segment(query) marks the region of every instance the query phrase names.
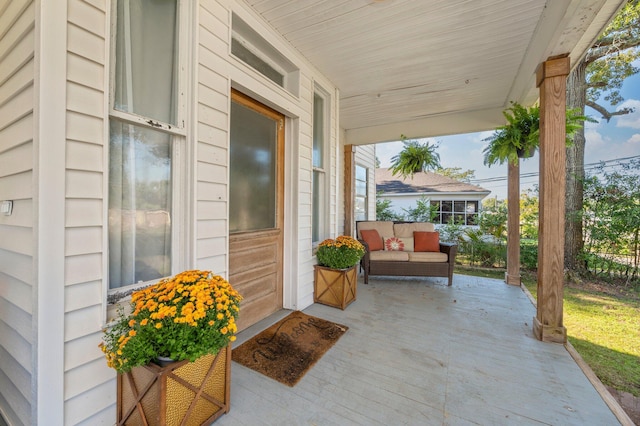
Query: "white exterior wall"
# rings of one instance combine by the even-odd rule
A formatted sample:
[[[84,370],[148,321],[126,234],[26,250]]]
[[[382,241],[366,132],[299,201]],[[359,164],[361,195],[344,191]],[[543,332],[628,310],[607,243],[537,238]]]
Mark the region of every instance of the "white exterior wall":
[[[0,6],[0,200],[13,200],[13,214],[8,217],[0,214],[0,413],[10,424],[30,424],[32,420],[32,383],[34,376],[33,358],[35,353],[34,312],[34,296],[36,281],[34,266],[36,255],[34,216],[35,212],[34,164],[35,160],[34,137],[34,80],[35,72],[34,55],[36,39],[34,1],[15,0]]]
[[[383,194],[379,196],[380,199],[385,200],[387,199],[391,201],[390,210],[394,212],[394,213],[406,215],[407,213],[403,209],[415,208],[419,199],[424,195],[432,201],[440,201],[444,200],[449,201],[480,201],[485,198],[485,194],[476,195],[465,193],[461,194],[443,193],[434,193],[422,194],[417,193],[413,194]],[[481,207],[479,203],[479,208]]]
[[[97,346],[101,340],[105,316],[106,261],[107,215],[108,169],[108,55],[110,2],[106,0],[85,1],[69,0],[67,4],[66,105],[65,206],[64,217],[65,236],[64,321],[64,424],[79,424],[83,423],[106,424],[113,420],[108,409],[115,401],[113,372],[104,368],[105,361]],[[47,394],[41,394],[37,404],[47,403]]]
[[[99,347],[106,318],[107,270],[108,117],[110,0],[13,0],[0,7],[0,199],[14,201],[13,215],[0,217],[0,413],[12,424],[111,424],[115,423],[116,373],[108,368]],[[189,253],[188,267],[208,269],[226,277],[228,270],[228,161],[230,90],[234,87],[286,115],[284,307],[300,310],[313,303],[313,256],[311,236],[312,116],[314,84],[333,96],[330,108],[329,222],[331,235],[337,235],[342,222],[341,199],[343,149],[338,140],[338,94],[334,86],[239,0],[193,0],[193,35],[189,114],[186,165],[190,183],[189,228],[184,249]],[[231,19],[233,11],[300,69],[299,96],[291,94],[230,55]]]

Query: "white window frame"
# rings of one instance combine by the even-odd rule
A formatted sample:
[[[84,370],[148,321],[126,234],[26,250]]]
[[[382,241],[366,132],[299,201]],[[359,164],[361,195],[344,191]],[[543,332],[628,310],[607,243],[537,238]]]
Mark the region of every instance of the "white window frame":
[[[463,225],[468,226],[477,226],[477,222],[475,225],[468,225],[469,217],[476,215],[476,223],[480,210],[481,202],[478,200],[470,200],[443,199],[441,200],[431,200],[431,206],[434,203],[438,203],[437,218],[438,216],[437,222],[435,219],[433,223],[445,225],[449,222],[445,221],[442,221],[442,216],[443,212],[452,216],[455,217],[455,215],[463,215],[464,219]],[[455,212],[455,202],[464,202],[464,212]],[[452,211],[444,212],[442,209],[442,202],[451,202]],[[468,212],[469,205],[474,205],[476,208],[474,212]]]
[[[237,13],[233,12],[231,18],[231,39],[229,43],[229,55],[240,63],[266,78],[267,80],[297,97],[299,96],[300,88],[300,69],[283,54],[269,42],[257,31],[243,19]],[[281,75],[283,79],[282,84],[273,80],[262,71],[254,67],[236,55],[233,51],[233,40],[235,40],[256,57],[262,61],[276,72]]]
[[[109,193],[108,188],[110,179],[108,173],[110,127],[109,123],[114,119],[126,123],[166,133],[172,136],[171,175],[171,248],[171,275],[187,268],[191,253],[191,249],[188,241],[189,229],[188,220],[192,214],[191,199],[192,185],[189,178],[187,161],[190,153],[187,142],[190,132],[187,119],[190,108],[192,74],[193,48],[191,44],[193,33],[190,24],[194,11],[192,2],[188,0],[177,0],[178,40],[176,69],[178,73],[175,124],[162,122],[155,119],[115,109],[115,87],[117,7],[118,0],[111,0],[110,20],[109,57],[109,118],[106,128],[106,152],[107,173],[105,194]],[[134,283],[113,289],[109,287],[109,258],[108,229],[104,234],[106,254],[104,261],[105,269],[105,287],[107,291],[107,304],[117,303],[137,289],[156,283],[160,278],[143,282]],[[109,200],[107,195],[105,195],[105,218],[108,217]]]
[[[330,128],[331,130],[330,113],[331,97],[329,93],[317,85],[314,85],[312,108],[312,191],[311,195],[312,205],[311,211],[312,217],[312,245],[315,249],[319,243],[329,237],[329,214],[330,166]],[[323,100],[323,129],[322,150],[323,162],[322,167],[318,167],[314,166],[313,155],[313,139],[315,136],[315,131],[313,128],[315,120],[315,97],[318,96]],[[319,183],[320,187],[320,197],[315,197],[313,191],[314,191],[313,182],[314,174],[321,178]],[[318,240],[314,241],[313,235],[314,217],[317,213],[320,216],[317,221],[318,225]],[[314,203],[315,198],[319,199],[319,204],[316,210]]]
[[[369,216],[368,200],[369,198],[368,189],[370,174],[370,169],[363,165],[356,163],[355,166],[355,187],[354,196],[356,200],[356,206],[358,197],[364,198],[364,217],[359,219],[357,217],[356,220],[368,220]],[[364,182],[365,191],[363,197],[360,197],[357,191],[358,186],[357,181]],[[365,175],[365,179],[366,180],[362,181],[358,179],[358,172],[357,174],[359,168],[364,170]]]

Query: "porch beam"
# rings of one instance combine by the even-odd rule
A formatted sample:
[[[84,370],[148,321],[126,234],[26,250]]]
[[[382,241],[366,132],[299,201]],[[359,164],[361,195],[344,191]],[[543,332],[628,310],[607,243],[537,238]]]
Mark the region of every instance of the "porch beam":
[[[566,343],[566,329],[563,324],[564,245],[565,201],[565,176],[566,104],[566,78],[570,71],[570,59],[566,56],[550,58],[539,66],[537,72],[537,86],[540,92],[540,189],[537,297],[537,313],[534,319],[533,332],[538,339],[547,342]]]
[[[520,166],[519,158],[516,164],[508,160],[508,189],[507,206],[508,210],[507,225],[507,270],[505,274],[505,282],[510,285],[520,286],[521,282],[520,267]]]
[[[355,179],[355,146],[350,144],[344,146],[344,229],[343,234],[345,235],[354,236],[355,224],[354,215],[355,189],[354,191]]]

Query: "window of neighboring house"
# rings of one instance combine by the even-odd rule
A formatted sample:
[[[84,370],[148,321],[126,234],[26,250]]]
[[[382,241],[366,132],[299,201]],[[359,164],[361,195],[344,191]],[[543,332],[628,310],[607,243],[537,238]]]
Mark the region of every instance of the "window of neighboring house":
[[[478,201],[473,200],[455,200],[457,201],[444,200],[440,201],[431,201],[431,204],[434,208],[436,214],[433,222],[437,224],[448,224],[452,217],[456,224],[471,225],[477,225],[478,209]]]
[[[368,220],[367,198],[368,176],[368,169],[362,166],[356,164],[355,171],[355,221]]]
[[[328,131],[327,112],[328,104],[327,100],[329,96],[319,91],[314,92],[313,111],[313,139],[312,162],[313,171],[312,176],[312,241],[314,246],[323,240],[328,237],[327,211],[328,205],[328,172],[327,149],[329,145],[327,141]]]
[[[178,259],[172,248],[176,245],[181,217],[185,216],[180,210],[186,203],[182,200],[184,167],[176,161],[184,152],[185,134],[183,120],[184,90],[180,90],[181,50],[178,30],[182,8],[178,0],[170,1],[138,0],[134,1],[115,1],[112,49],[111,95],[109,125],[108,264],[109,289],[120,289],[171,275]]]

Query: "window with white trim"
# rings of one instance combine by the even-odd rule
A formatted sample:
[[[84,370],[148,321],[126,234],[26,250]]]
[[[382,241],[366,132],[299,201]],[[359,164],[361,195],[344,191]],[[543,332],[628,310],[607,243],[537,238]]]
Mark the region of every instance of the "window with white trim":
[[[239,17],[236,13],[232,13],[231,55],[244,63],[289,92],[296,96],[299,96],[299,88],[300,72],[299,68],[284,55],[281,53],[247,23]]]
[[[446,224],[453,218],[455,224],[470,225],[477,225],[479,201],[475,200],[433,200],[431,203],[432,209],[436,214],[433,222],[437,224]]]
[[[177,240],[184,228],[181,221],[185,214],[182,210],[187,203],[181,198],[186,180],[183,175],[185,167],[177,160],[184,157],[186,131],[184,127],[184,93],[181,63],[186,63],[180,29],[188,27],[179,23],[185,19],[186,3],[176,0],[170,1],[138,0],[134,1],[114,0],[112,13],[111,68],[109,127],[108,261],[109,290],[119,289],[169,276],[180,262],[172,248],[178,246]]]
[[[328,142],[328,95],[324,92],[318,89],[314,92],[313,111],[313,139],[312,162],[313,171],[312,176],[312,241],[314,246],[328,237],[328,159],[327,151],[329,143]]]
[[[367,195],[368,179],[368,169],[360,165],[356,164],[355,169],[355,220],[357,221],[368,220],[368,199]]]

